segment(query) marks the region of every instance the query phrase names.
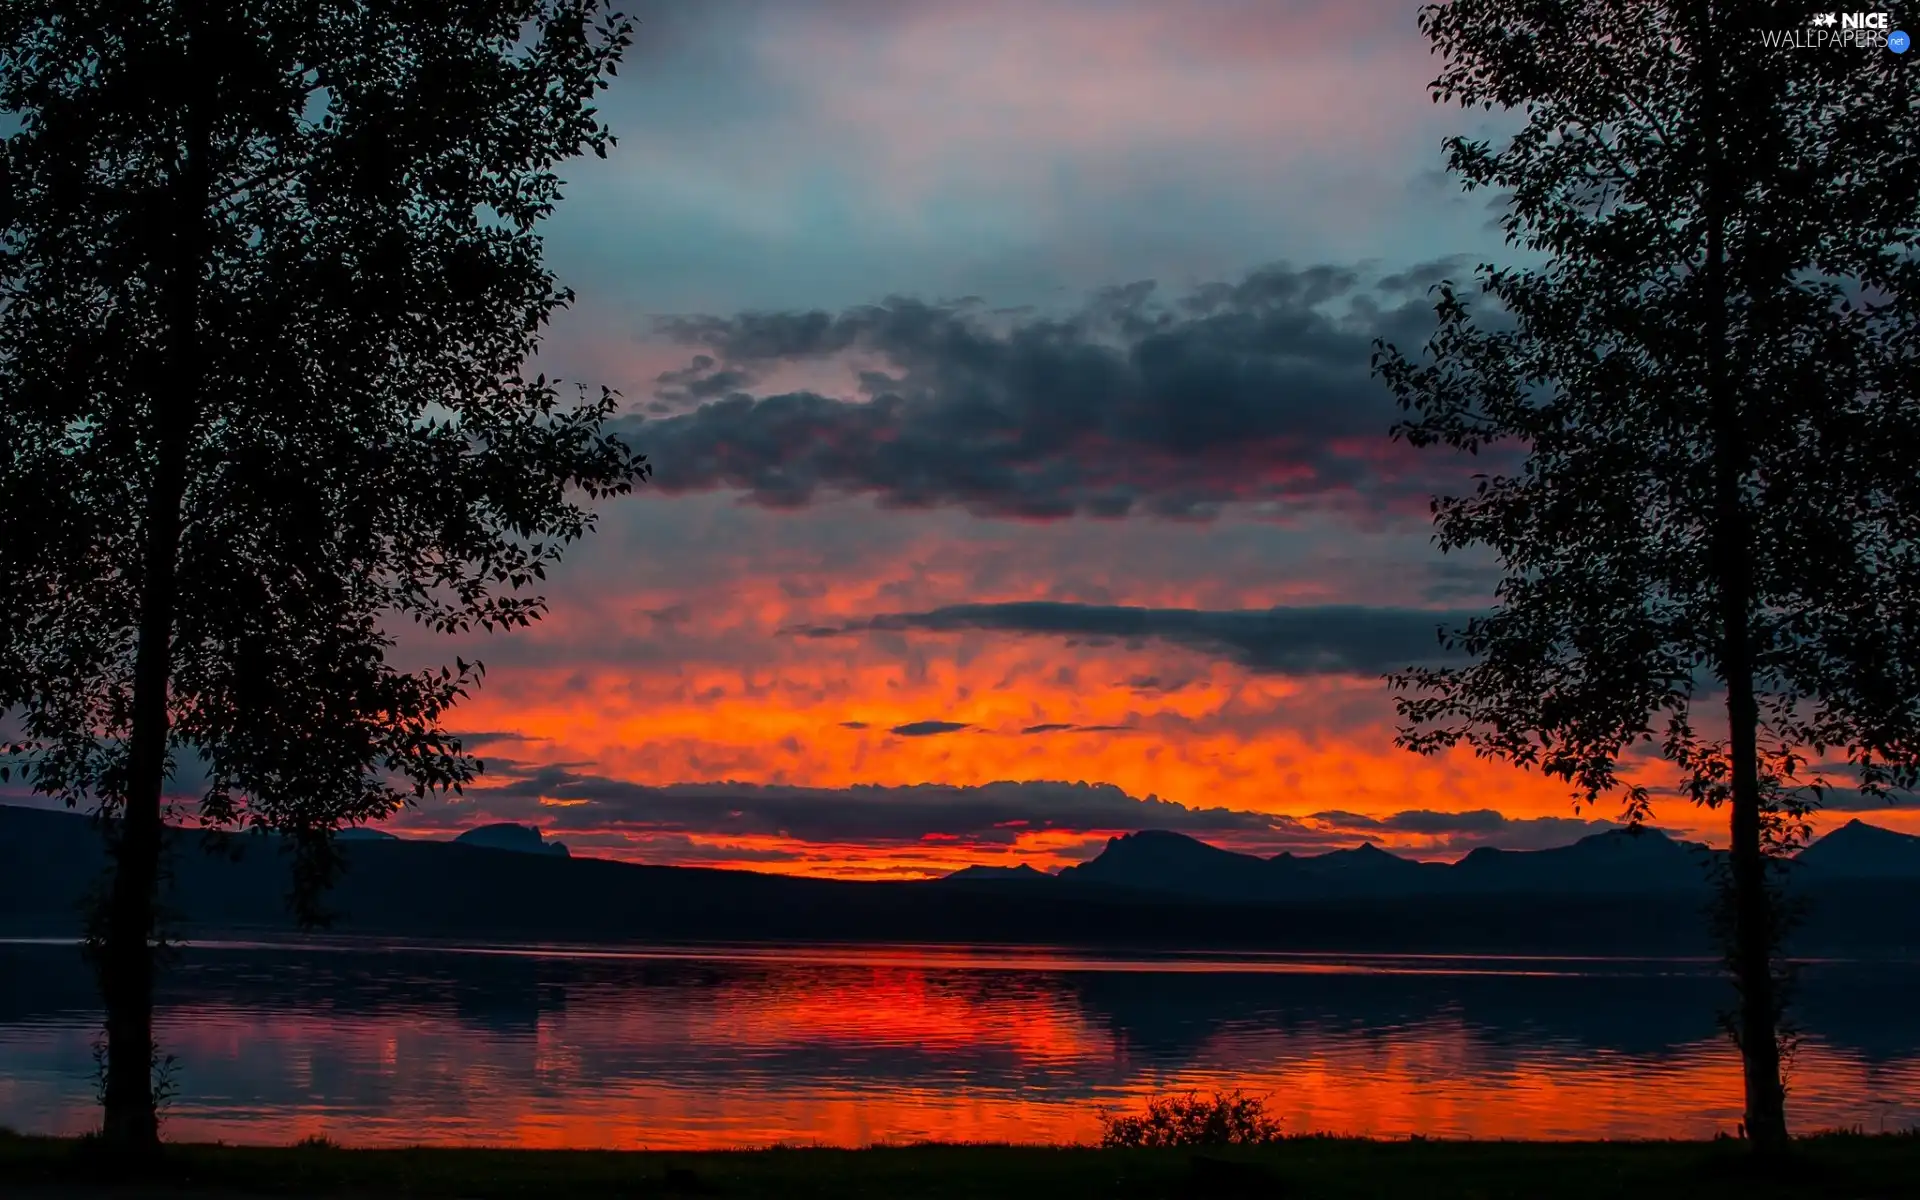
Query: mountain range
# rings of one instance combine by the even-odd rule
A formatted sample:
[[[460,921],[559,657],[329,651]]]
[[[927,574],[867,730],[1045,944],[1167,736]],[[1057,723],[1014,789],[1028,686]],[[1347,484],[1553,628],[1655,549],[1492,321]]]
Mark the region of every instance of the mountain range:
[[[1704,844],[1681,841],[1653,828],[1620,829],[1589,836],[1567,846],[1528,851],[1480,847],[1453,864],[1402,858],[1371,844],[1304,857],[1285,853],[1266,858],[1224,850],[1175,832],[1144,831],[1111,839],[1096,859],[1060,871],[1059,880],[1157,891],[1218,901],[1259,902],[1365,898],[1408,898],[1437,895],[1564,894],[1591,895],[1689,891],[1709,886],[1718,854]],[[1920,838],[1853,820],[1819,839],[1793,859],[1789,875],[1809,882],[1845,879],[1920,879]],[[971,868],[948,878],[981,881],[1019,879],[1015,874],[984,875]]]
[[[347,870],[328,898],[337,934],[553,942],[848,940],[1413,953],[1689,954],[1714,952],[1705,919],[1713,852],[1651,830],[1603,833],[1554,850],[1477,850],[1455,864],[1413,862],[1372,846],[1311,856],[1237,854],[1173,832],[1147,831],[1113,839],[1095,859],[1052,875],[1025,868],[974,867],[934,881],[865,883],[699,868],[649,866],[569,855],[528,827],[507,827],[443,842],[360,834],[342,841]],[[1920,839],[1853,821],[1804,851],[1787,875],[1808,908],[1792,947],[1799,953],[1890,955],[1920,953]],[[75,936],[84,896],[106,865],[98,832],[86,816],[0,805],[0,936]],[[202,853],[197,833],[175,830],[170,906],[185,937],[293,928],[286,913],[287,865],[272,839],[251,834],[228,839],[219,853]]]

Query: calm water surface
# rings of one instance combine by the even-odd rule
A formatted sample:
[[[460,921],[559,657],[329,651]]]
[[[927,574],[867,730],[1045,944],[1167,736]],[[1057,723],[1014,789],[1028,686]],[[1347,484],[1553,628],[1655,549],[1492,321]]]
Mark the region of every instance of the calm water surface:
[[[165,1051],[176,1057],[167,1131],[175,1139],[281,1143],[318,1133],[343,1143],[694,1147],[933,1140],[1075,1141],[1097,1137],[1099,1107],[1131,1108],[1158,1091],[1236,1087],[1264,1095],[1290,1131],[1495,1138],[1700,1137],[1733,1129],[1741,1108],[1737,1057],[1714,1023],[1730,996],[1710,962],[1303,957],[1141,958],[1002,950],[817,948],[636,951],[510,950],[339,942],[320,945],[205,944],[188,949],[165,977],[158,1020]],[[1920,1126],[1920,965],[1812,963],[1804,971],[1790,1101],[1800,1128]],[[31,1132],[79,1133],[92,1125],[97,1008],[74,946],[0,943],[0,1124]]]

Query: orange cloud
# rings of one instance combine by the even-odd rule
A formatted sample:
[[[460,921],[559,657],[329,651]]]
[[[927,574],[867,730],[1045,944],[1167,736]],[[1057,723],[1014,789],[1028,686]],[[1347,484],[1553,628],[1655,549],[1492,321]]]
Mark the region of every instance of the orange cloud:
[[[1291,528],[1229,519],[1201,529],[1156,522],[987,523],[949,512],[886,514],[861,501],[832,502],[800,515],[764,511],[712,496],[635,499],[611,511],[607,530],[586,543],[555,584],[553,616],[534,629],[460,648],[489,662],[487,681],[454,715],[459,728],[487,732],[477,751],[501,768],[565,764],[594,777],[651,786],[723,782],[815,788],[922,784],[981,785],[1003,780],[1087,780],[1186,805],[1297,817],[1335,811],[1379,819],[1411,809],[1460,814],[1492,809],[1514,819],[1574,817],[1574,805],[1561,785],[1463,752],[1427,759],[1394,748],[1392,698],[1377,678],[1265,674],[1180,646],[1005,633],[877,631],[823,639],[793,631],[957,604],[1026,601],[1227,609],[1364,601],[1381,607],[1422,605],[1424,529],[1358,532],[1309,520]],[[1033,829],[950,841],[783,838],[768,830],[722,836],[708,830],[586,829],[550,810],[580,853],[857,878],[923,877],[975,863],[1056,867],[1092,854],[1116,828]],[[1461,846],[1445,834],[1355,829],[1347,844],[1368,836],[1405,853],[1451,858]],[[1655,814],[1667,829],[1718,840],[1724,818],[1671,798]],[[425,810],[406,819],[415,829],[446,831],[490,815],[485,785],[462,808]],[[1920,832],[1920,813],[1902,809],[1863,813],[1873,822]],[[930,721],[965,727],[919,737],[890,732]]]
[[[798,542],[760,547],[751,539],[704,562],[704,580],[596,581],[559,598],[549,622],[482,649],[491,666],[485,685],[458,712],[460,726],[499,736],[480,753],[519,764],[581,763],[598,776],[655,786],[719,781],[829,788],[930,783],[977,785],[1003,780],[1091,780],[1189,805],[1304,817],[1331,809],[1377,817],[1415,808],[1455,812],[1494,809],[1514,818],[1573,815],[1561,786],[1464,753],[1427,759],[1393,748],[1391,696],[1376,678],[1263,674],[1175,646],[1005,634],[881,632],[834,638],[797,637],[793,629],[948,603],[1070,598],[1076,556],[1092,568],[1108,545],[1133,537],[1151,561],[1153,535],[1074,522],[1070,533],[1095,544],[1072,552],[1061,533],[1022,527],[1019,539],[943,539],[935,530],[886,546],[900,531],[867,514],[886,553],[817,558]],[[1003,845],[800,845],[767,838],[684,840],[667,845],[609,837],[590,852],[867,878],[936,873],[972,863],[1026,861],[1047,868],[1083,857],[1113,830],[1019,835]],[[1157,577],[1090,587],[1080,596],[1154,606],[1265,604],[1338,592],[1337,579],[1237,580],[1231,557],[1217,576]],[[1400,850],[1445,854],[1441,839],[1402,832],[1381,837]],[[929,721],[961,727],[923,737],[891,732]],[[1057,545],[1062,571],[1052,578],[1040,567]],[[799,525],[793,518],[756,514],[752,521]],[[448,822],[459,814],[421,813],[422,823]],[[1670,825],[1691,815],[1684,810],[1659,814]]]

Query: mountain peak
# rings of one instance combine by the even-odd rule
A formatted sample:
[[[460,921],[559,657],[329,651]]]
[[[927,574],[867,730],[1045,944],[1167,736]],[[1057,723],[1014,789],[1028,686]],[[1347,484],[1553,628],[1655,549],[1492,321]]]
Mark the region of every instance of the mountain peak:
[[[1871,841],[1889,844],[1897,844],[1917,840],[1915,836],[1869,823],[1856,816],[1820,838],[1819,842],[1828,842],[1837,839],[1848,841]]]
[[[1267,873],[1267,861],[1221,848],[1182,833],[1166,830],[1145,830],[1111,839],[1099,856],[1063,870],[1059,877],[1086,882],[1206,895],[1239,894],[1250,886],[1248,881]]]
[[[1644,825],[1635,826],[1625,825],[1588,835],[1579,839],[1576,843],[1613,841],[1617,842],[1646,838],[1656,843],[1673,842],[1674,838],[1664,830],[1656,826]]]
[[[509,822],[504,822],[475,827],[463,832],[454,839],[456,843],[489,849],[567,857],[570,853],[563,843],[545,841],[541,830],[533,826]]]
[[[1856,818],[1817,839],[1797,856],[1796,862],[1805,868],[1826,876],[1854,878],[1920,878],[1920,837],[1874,825]]]
[[[1568,846],[1539,852],[1549,854],[1600,855],[1611,857],[1623,855],[1654,861],[1689,858],[1706,849],[1706,844],[1681,839],[1658,827],[1643,825],[1618,827],[1582,837]]]
[[[1139,844],[1182,844],[1209,845],[1187,834],[1171,830],[1159,829],[1144,829],[1129,834],[1125,834],[1109,840],[1109,845],[1128,842]]]
[[[1047,874],[1026,863],[1022,863],[1012,866],[990,865],[983,864],[972,865],[952,872],[940,878],[949,881],[982,881],[1033,880],[1049,878]]]
[[[1367,865],[1412,862],[1368,840],[1356,846],[1328,851],[1320,854],[1299,859],[1302,864],[1317,864],[1339,863]]]

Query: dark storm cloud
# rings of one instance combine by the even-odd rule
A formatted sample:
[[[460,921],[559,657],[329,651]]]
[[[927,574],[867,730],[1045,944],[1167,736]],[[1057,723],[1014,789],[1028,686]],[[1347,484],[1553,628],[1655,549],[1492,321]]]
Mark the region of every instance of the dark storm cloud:
[[[1884,795],[1872,795],[1850,786],[1835,786],[1823,789],[1817,807],[1822,810],[1864,814],[1871,814],[1875,812],[1920,808],[1920,794],[1902,791],[1891,791]],[[1802,791],[1802,799],[1814,800],[1812,791]]]
[[[819,788],[729,783],[646,786],[560,769],[509,766],[503,772],[509,783],[469,793],[493,815],[535,818],[557,836],[571,829],[616,829],[715,835],[778,836],[814,843],[900,843],[932,836],[1010,843],[1024,830],[1107,832],[1159,827],[1210,836],[1318,836],[1290,818],[1224,809],[1197,809],[1155,797],[1136,798],[1111,785],[1061,782],[1003,782],[974,787],[936,785]]]
[[[1568,817],[1511,818],[1491,809],[1452,813],[1427,810],[1406,810],[1380,818],[1342,811],[1315,812],[1308,820],[1320,825],[1362,836],[1387,835],[1411,835],[1428,838],[1433,849],[1448,852],[1491,846],[1510,849],[1541,849],[1567,845],[1583,837],[1621,827],[1614,821]]]
[[[750,377],[738,370],[716,369],[714,359],[704,354],[693,358],[688,367],[680,370],[661,372],[656,379],[660,398],[678,400],[705,400],[727,395],[750,383]]]
[[[1509,820],[1496,810],[1482,809],[1459,813],[1445,813],[1422,810],[1403,811],[1386,819],[1384,823],[1391,830],[1421,834],[1482,834],[1503,828]]]
[[[932,736],[962,731],[971,727],[967,724],[938,720],[923,720],[890,727],[889,732],[896,735],[910,737],[919,737]]]
[[[955,605],[924,612],[883,615],[841,627],[799,629],[807,636],[896,631],[949,632],[975,630],[1140,642],[1155,640],[1222,657],[1253,670],[1290,674],[1378,674],[1443,657],[1437,631],[1442,626],[1461,626],[1474,613],[1346,606],[1229,610],[1133,607],[1035,601]]]
[[[498,731],[459,731],[454,734],[459,740],[465,750],[471,752],[506,743],[521,744],[546,740],[517,733]]]
[[[562,768],[501,761],[494,766],[499,785],[469,791],[468,802],[488,819],[532,821],[550,835],[584,847],[582,832],[615,846],[614,834],[641,837],[657,848],[660,836],[787,838],[795,844],[781,853],[806,854],[808,845],[898,845],[926,840],[1010,846],[1026,831],[1103,835],[1147,829],[1174,830],[1220,846],[1251,853],[1318,853],[1396,834],[1419,836],[1430,850],[1459,851],[1482,845],[1528,848],[1562,845],[1613,826],[1606,822],[1561,818],[1514,819],[1485,811],[1455,814],[1413,810],[1379,818],[1327,811],[1303,818],[1220,808],[1200,809],[1154,796],[1137,798],[1112,785],[1048,781],[1002,782],[970,787],[936,784],[827,788],[729,783],[642,785]],[[1100,843],[1092,840],[1082,850],[1087,857],[1099,852]]]
[[[1380,334],[1416,347],[1432,323],[1424,288],[1441,263],[1378,279],[1339,267],[1267,267],[1234,284],[1208,284],[1173,300],[1160,300],[1151,282],[1110,289],[1065,318],[990,311],[974,299],[940,303],[898,298],[850,311],[769,312],[665,319],[659,331],[701,351],[686,368],[661,375],[661,397],[680,403],[708,400],[695,410],[659,419],[628,417],[625,432],[656,463],[656,483],[669,492],[740,488],[762,506],[800,508],[823,494],[866,494],[895,507],[953,506],[998,517],[1122,516],[1134,512],[1203,520],[1230,502],[1356,504],[1366,508],[1423,507],[1446,455],[1415,453],[1387,436],[1398,415],[1387,391],[1368,374],[1372,339]],[[745,385],[783,366],[847,354],[888,364],[861,374],[855,395],[752,394]]]
[[[1496,810],[1482,809],[1455,813],[1426,810],[1407,810],[1385,817],[1374,817],[1338,810],[1315,813],[1312,819],[1344,828],[1368,832],[1400,832],[1424,835],[1438,835],[1468,833],[1484,833],[1500,829],[1513,822]]]

